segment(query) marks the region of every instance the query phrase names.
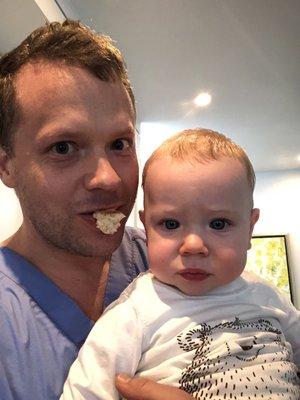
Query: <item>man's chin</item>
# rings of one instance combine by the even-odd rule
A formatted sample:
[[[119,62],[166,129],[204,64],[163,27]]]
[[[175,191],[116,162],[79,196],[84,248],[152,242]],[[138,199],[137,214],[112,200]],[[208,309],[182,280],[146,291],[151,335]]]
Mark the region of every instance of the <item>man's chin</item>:
[[[112,254],[121,244],[124,233],[124,225],[118,229],[118,231],[113,234],[106,234],[100,233],[98,239],[89,241],[87,238],[73,247],[76,253],[77,254],[86,257],[105,257],[109,258]]]
[[[70,232],[67,235],[65,231],[63,236],[59,235],[47,234],[44,232],[40,235],[47,244],[53,248],[53,247],[60,251],[74,256],[89,257],[95,258],[96,257],[101,257],[109,258],[114,251],[120,246],[124,232],[124,226],[121,226],[116,233],[110,235],[106,235],[100,232],[92,235],[88,235],[83,233],[80,235],[75,235]]]

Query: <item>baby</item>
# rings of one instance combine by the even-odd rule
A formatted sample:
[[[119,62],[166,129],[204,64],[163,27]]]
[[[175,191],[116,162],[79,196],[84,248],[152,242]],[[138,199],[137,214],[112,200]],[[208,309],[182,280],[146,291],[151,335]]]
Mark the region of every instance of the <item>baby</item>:
[[[287,298],[258,278],[243,271],[253,229],[259,217],[259,209],[253,208],[254,172],[248,157],[241,148],[223,135],[204,129],[195,129],[181,132],[163,143],[152,155],[145,165],[143,176],[144,198],[144,211],[139,213],[147,234],[150,271],[139,276],[107,310],[95,325],[71,369],[61,399],[93,399],[110,400],[119,398],[114,382],[115,373],[144,376],[158,382],[177,386],[198,399],[237,399],[300,400],[300,382],[297,374],[300,364],[300,314]]]

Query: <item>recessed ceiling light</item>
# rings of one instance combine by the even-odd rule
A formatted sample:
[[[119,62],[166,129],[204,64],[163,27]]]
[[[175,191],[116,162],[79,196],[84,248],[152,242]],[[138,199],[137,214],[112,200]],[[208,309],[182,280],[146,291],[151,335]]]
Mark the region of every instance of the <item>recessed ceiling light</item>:
[[[212,97],[209,93],[203,92],[202,91],[194,100],[194,104],[199,107],[203,107],[209,105],[211,102]]]

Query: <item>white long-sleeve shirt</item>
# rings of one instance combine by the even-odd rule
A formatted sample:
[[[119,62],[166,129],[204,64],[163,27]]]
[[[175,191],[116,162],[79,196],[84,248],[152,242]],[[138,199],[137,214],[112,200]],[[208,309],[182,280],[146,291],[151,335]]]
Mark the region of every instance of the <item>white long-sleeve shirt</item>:
[[[158,382],[178,386],[199,399],[237,399],[300,400],[300,382],[297,376],[300,364],[300,312],[293,307],[290,301],[273,288],[246,272],[232,283],[216,289],[203,296],[188,296],[174,288],[158,282],[149,271],[138,277],[108,309],[96,324],[86,341],[70,371],[61,400],[80,399],[91,400],[95,399],[108,400],[120,399],[114,385],[115,374],[122,372],[132,375],[145,376]]]

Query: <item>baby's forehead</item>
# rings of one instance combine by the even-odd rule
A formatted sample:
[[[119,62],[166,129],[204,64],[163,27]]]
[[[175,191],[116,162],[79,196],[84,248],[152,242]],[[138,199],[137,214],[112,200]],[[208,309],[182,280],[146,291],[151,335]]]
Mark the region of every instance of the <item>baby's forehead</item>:
[[[171,156],[162,155],[164,156],[153,158],[148,165],[145,173],[146,177],[150,172],[152,178],[155,177],[159,178],[161,173],[168,169],[169,176],[171,176],[178,173],[178,170],[182,169],[194,171],[197,171],[203,175],[215,174],[216,175],[232,175],[233,178],[238,176],[247,178],[247,173],[245,165],[239,160],[233,157],[227,157],[198,159],[192,156],[188,159],[175,158]],[[186,179],[189,179],[190,175],[186,175]]]
[[[225,192],[236,191],[241,194],[251,197],[252,193],[250,185],[248,181],[245,167],[237,160],[233,158],[224,158],[217,160],[212,160],[201,162],[193,160],[189,161],[183,160],[177,160],[170,158],[158,158],[151,163],[148,167],[144,188],[146,195],[159,192],[168,191],[173,192],[177,190],[180,192],[185,191],[192,193],[190,187],[201,192],[206,191],[212,198],[215,196],[225,196]]]

